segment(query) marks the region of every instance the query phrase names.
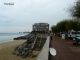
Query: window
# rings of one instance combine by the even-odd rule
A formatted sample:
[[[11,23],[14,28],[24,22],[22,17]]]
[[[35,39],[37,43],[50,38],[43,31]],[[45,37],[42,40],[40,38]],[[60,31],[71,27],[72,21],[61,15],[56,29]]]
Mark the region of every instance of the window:
[[[33,28],[36,28],[34,25]]]
[[[48,26],[45,27],[48,28]]]
[[[76,32],[72,32],[72,34],[76,34]]]

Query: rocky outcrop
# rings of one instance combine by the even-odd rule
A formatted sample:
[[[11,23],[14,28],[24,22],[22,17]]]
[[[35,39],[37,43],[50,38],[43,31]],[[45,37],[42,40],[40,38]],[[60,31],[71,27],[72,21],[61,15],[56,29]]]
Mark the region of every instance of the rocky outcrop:
[[[20,45],[16,47],[12,53],[13,55],[22,56],[20,57],[24,58],[30,55],[31,53],[32,55],[32,47],[36,36],[34,35],[30,35],[32,36],[28,37],[27,41]]]
[[[34,34],[29,34],[27,35],[14,38],[14,40],[25,39],[27,39],[33,35]]]

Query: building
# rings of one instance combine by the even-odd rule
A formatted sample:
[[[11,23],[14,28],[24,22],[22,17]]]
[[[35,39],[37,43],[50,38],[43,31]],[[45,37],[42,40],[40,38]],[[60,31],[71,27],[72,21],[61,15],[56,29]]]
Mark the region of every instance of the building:
[[[47,33],[49,32],[49,24],[47,23],[35,23],[33,26],[33,31],[35,32],[39,32],[42,33],[40,32]]]

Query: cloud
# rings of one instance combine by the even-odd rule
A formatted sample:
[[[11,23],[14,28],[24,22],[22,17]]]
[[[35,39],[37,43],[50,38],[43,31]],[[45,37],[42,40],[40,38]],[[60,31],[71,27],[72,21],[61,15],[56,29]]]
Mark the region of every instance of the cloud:
[[[27,30],[31,30],[30,31],[32,30],[32,26],[34,23],[45,22],[50,24],[50,26],[55,24],[59,21],[63,19],[70,18],[69,14],[65,12],[67,11],[63,10],[69,6],[69,4],[72,4],[76,1],[74,0],[1,0],[0,3],[0,23],[1,21],[0,25],[0,29],[3,29],[1,30],[0,31],[2,32],[6,32],[4,31],[9,32],[10,30],[10,32],[12,31],[13,33],[15,29],[15,33],[16,32],[23,30],[21,31],[25,30],[23,31]],[[14,5],[4,5],[4,3],[14,3]],[[9,31],[7,30],[8,27]]]

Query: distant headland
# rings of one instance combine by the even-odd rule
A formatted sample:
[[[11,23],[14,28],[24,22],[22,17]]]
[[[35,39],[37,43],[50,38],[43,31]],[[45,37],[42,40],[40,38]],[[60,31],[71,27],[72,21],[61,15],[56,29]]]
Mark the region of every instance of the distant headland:
[[[18,32],[21,33],[31,33],[27,31],[28,32]]]

